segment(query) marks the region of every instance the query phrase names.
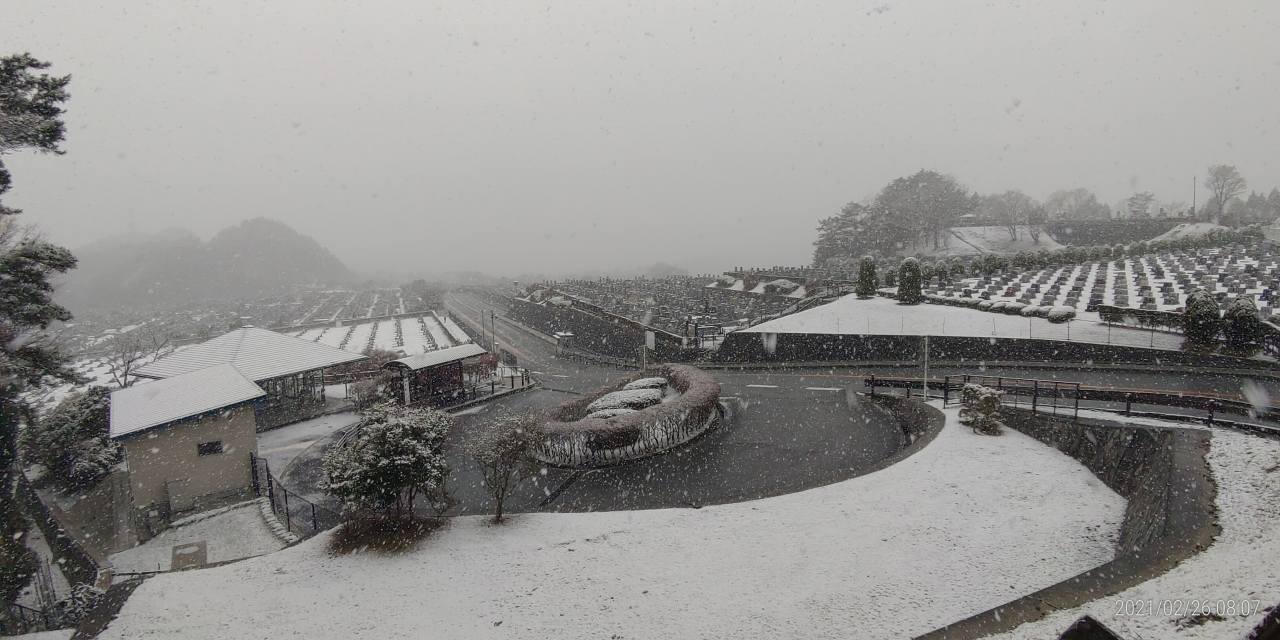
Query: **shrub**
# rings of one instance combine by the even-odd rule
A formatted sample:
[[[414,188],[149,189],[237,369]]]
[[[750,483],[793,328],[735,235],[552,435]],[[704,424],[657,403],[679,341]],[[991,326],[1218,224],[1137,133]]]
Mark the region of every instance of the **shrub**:
[[[1006,314],[1013,315],[1019,315],[1025,306],[1024,304],[1016,302],[1005,302],[1000,311]]]
[[[43,464],[47,476],[64,489],[73,489],[91,485],[110,472],[111,467],[119,460],[119,446],[109,439],[109,390],[100,386],[91,386],[83,392],[70,394],[43,417],[23,430],[20,435],[20,444],[27,461]]]
[[[1030,317],[1038,315],[1042,307],[1034,305],[1027,305],[1021,309],[1019,313],[1023,316]]]
[[[628,383],[623,386],[621,390],[648,389],[661,389],[668,385],[666,378],[660,377],[646,377]]]
[[[322,488],[342,501],[344,514],[354,517],[369,513],[400,518],[413,518],[416,497],[425,495],[439,513],[446,510],[450,501],[444,484],[449,470],[442,450],[444,440],[453,424],[452,417],[435,409],[406,407],[385,403],[370,408],[361,415],[354,440],[345,446],[332,448],[324,457]]]
[[[1210,293],[1202,288],[1198,288],[1187,296],[1186,306],[1183,316],[1184,323],[1183,328],[1184,334],[1189,342],[1200,345],[1207,345],[1216,341],[1221,325],[1221,321],[1218,303]]]
[[[980,300],[976,303],[976,307],[980,310],[988,311],[989,310],[994,310],[994,305],[998,303],[988,300]]]
[[[1227,306],[1223,314],[1222,325],[1223,332],[1228,346],[1237,349],[1248,349],[1258,344],[1261,339],[1262,326],[1258,316],[1258,310],[1252,299],[1247,296],[1238,296]]]
[[[900,279],[898,287],[898,300],[904,304],[917,304],[921,301],[922,271],[918,260],[913,257],[908,257],[902,263],[900,269]]]
[[[73,586],[68,594],[54,604],[54,617],[58,622],[60,626],[77,626],[88,614],[100,604],[105,596],[105,591],[91,584],[85,583],[78,583]]]
[[[1064,323],[1074,318],[1076,314],[1075,308],[1064,306],[1053,306],[1045,317],[1052,323]]]
[[[1003,425],[999,418],[999,414],[1001,406],[999,390],[976,384],[966,384],[961,392],[961,401],[962,405],[959,415],[961,423],[971,427],[974,433],[979,433],[989,435],[1000,435]]]
[[[649,388],[641,389],[620,390],[605,395],[590,403],[586,408],[589,413],[610,409],[622,408],[641,409],[661,402],[662,396],[661,390]]]

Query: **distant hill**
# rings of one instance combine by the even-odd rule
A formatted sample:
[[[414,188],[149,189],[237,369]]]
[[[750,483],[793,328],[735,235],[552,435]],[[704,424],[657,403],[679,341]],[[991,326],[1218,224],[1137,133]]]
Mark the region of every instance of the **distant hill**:
[[[198,298],[231,298],[250,297],[293,285],[315,284],[328,285],[349,283],[355,277],[340,260],[311,237],[301,234],[285,224],[264,218],[255,218],[222,230],[206,243],[186,230],[170,229],[152,235],[120,237],[99,241],[73,250],[80,264],[66,279],[58,292],[59,299],[70,308],[102,308],[126,305],[179,303]]]

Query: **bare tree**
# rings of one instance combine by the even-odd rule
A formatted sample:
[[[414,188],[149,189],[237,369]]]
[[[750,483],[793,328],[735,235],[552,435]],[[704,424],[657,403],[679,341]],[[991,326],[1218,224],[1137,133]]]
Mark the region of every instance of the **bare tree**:
[[[171,333],[154,328],[141,327],[128,332],[114,334],[108,339],[106,353],[106,363],[113,382],[118,388],[128,388],[137,381],[136,370],[173,352],[174,347]]]
[[[502,523],[505,502],[515,482],[533,473],[539,467],[528,454],[541,437],[541,416],[533,412],[503,414],[486,428],[477,429],[466,444],[466,451],[481,468],[485,488],[495,503],[494,523]]]
[[[1210,192],[1216,208],[1214,223],[1220,224],[1228,201],[1244,192],[1248,184],[1233,165],[1215,165],[1210,167],[1208,175],[1205,180],[1205,186]]]

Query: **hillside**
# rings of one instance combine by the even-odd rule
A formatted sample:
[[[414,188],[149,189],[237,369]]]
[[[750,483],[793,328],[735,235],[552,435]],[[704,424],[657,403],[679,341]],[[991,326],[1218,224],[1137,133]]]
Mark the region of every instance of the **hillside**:
[[[1038,242],[1033,241],[1025,227],[1019,227],[1017,241],[1013,240],[1005,226],[976,226],[974,227],[956,227],[951,229],[949,234],[944,236],[945,245],[936,249],[930,245],[916,249],[908,247],[900,252],[904,255],[919,255],[936,257],[967,256],[984,254],[1011,255],[1023,251],[1055,250],[1064,247],[1047,233],[1041,233]]]
[[[255,218],[222,230],[206,243],[186,230],[166,230],[152,235],[121,237],[96,242],[73,250],[80,264],[66,279],[58,292],[59,299],[72,309],[101,308],[123,305],[180,303],[194,299],[250,296],[287,286],[302,284],[342,284],[354,278],[342,262],[315,240],[282,223],[264,218]]]

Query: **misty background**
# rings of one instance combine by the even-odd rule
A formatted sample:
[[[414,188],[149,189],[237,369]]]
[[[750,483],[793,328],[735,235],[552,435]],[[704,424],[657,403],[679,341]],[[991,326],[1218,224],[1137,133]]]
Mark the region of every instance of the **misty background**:
[[[1280,51],[1275,44],[1280,5],[1273,2],[980,3],[976,2],[674,3],[640,6],[598,2],[516,3],[156,2],[137,9],[97,3],[8,0],[0,24],[0,41],[8,52],[29,51],[72,79],[65,157],[19,154],[5,158],[17,179],[9,200],[52,241],[77,249],[111,236],[190,232],[198,244],[247,219],[269,217],[312,237],[354,271],[391,277],[455,270],[556,275],[638,268],[664,261],[700,273],[746,264],[808,264],[817,221],[921,168],[939,170],[980,193],[1020,189],[1039,199],[1058,189],[1086,187],[1110,204],[1140,190],[1187,203],[1210,163],[1234,164],[1252,185],[1280,184]]]

